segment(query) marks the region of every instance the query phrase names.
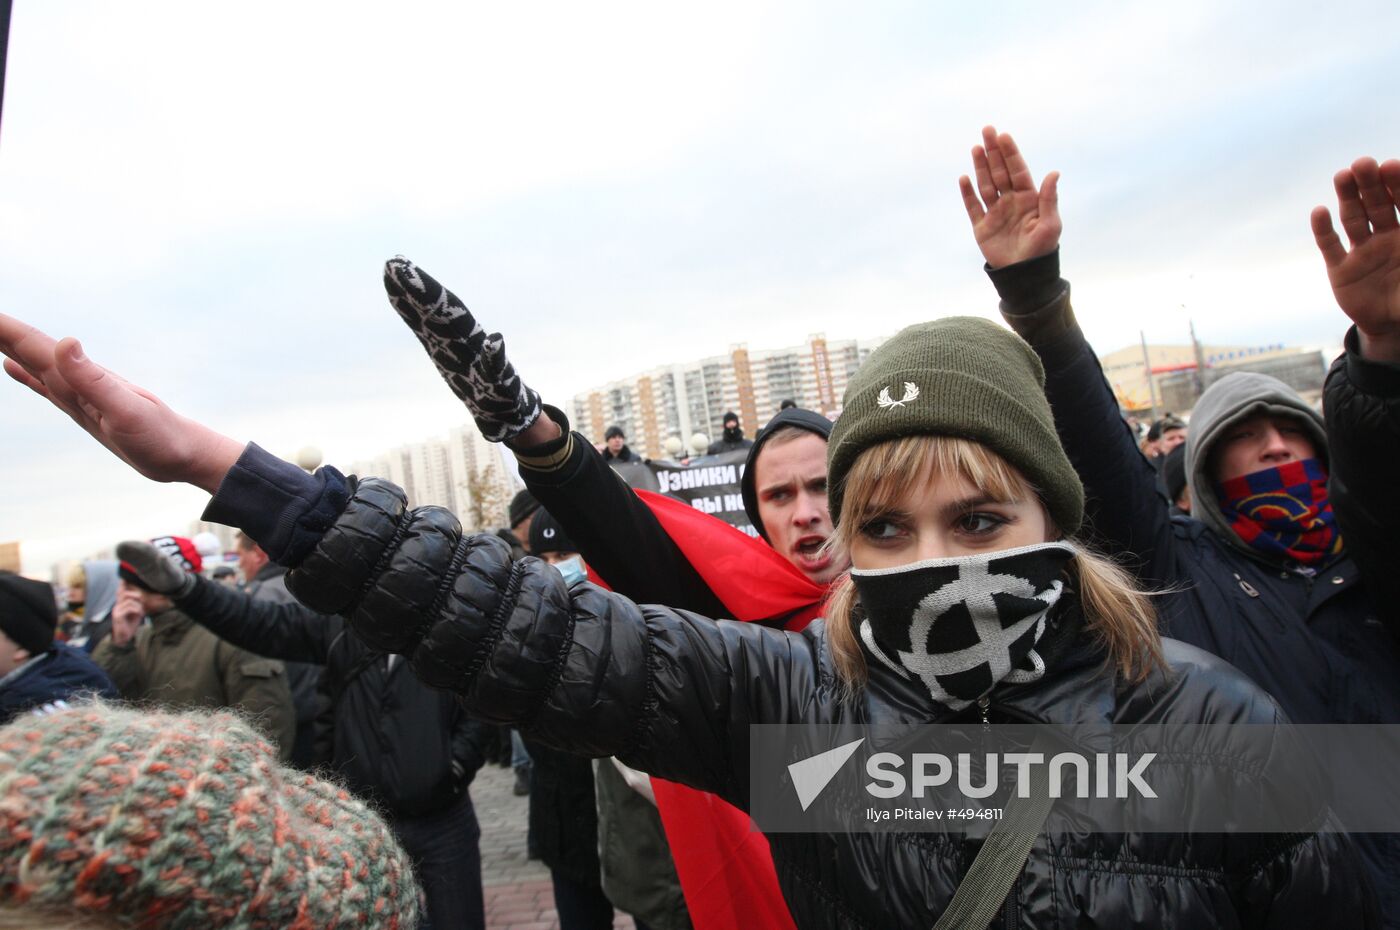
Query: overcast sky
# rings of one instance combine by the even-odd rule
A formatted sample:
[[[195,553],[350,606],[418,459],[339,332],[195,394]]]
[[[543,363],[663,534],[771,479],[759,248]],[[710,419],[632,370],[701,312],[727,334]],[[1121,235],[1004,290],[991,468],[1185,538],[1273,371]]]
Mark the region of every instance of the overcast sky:
[[[1345,16],[1315,2],[1000,3],[995,12],[947,3],[331,3],[18,2],[14,13],[0,142],[0,286],[4,309],[56,335],[80,335],[90,356],[153,390],[178,410],[286,456],[311,443],[341,464],[438,433],[466,418],[382,296],[381,262],[402,252],[454,289],[488,326],[501,330],[524,378],[555,403],[606,380],[747,344],[756,349],[792,345],[819,331],[834,339],[883,335],[932,316],[996,310],[955,185],[986,121],[1015,133],[1037,176],[1060,169],[1064,268],[1089,337],[1102,352],[1136,341],[1184,342],[1190,318],[1205,343],[1337,344],[1344,328],[1308,234],[1308,209],[1331,200],[1331,175],[1357,155],[1400,156],[1394,70],[1400,58],[1400,6],[1392,0],[1351,3]],[[184,530],[206,502],[201,492],[141,480],[21,386],[0,382],[0,541],[22,539],[29,573],[127,537]]]

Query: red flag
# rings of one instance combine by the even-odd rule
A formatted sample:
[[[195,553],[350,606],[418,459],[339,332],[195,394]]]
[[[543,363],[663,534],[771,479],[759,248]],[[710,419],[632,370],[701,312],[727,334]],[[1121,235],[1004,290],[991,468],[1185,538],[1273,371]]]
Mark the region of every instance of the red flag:
[[[714,795],[653,777],[652,786],[693,924],[699,930],[728,930],[735,927],[796,930],[780,891],[767,838],[754,828],[748,815]],[[682,502],[649,492],[637,491],[672,540],[735,619],[747,621],[786,617],[785,628],[798,631],[818,616],[827,588],[810,580],[764,542]]]

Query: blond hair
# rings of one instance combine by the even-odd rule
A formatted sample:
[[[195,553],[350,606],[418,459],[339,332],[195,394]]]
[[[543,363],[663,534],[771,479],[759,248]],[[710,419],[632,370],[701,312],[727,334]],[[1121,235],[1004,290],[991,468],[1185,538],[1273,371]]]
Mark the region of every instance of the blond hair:
[[[908,491],[944,477],[959,476],[992,498],[1005,501],[1040,499],[1034,487],[1007,461],[980,443],[943,435],[918,435],[883,442],[863,450],[845,476],[843,513],[829,545],[833,550],[848,551],[862,524],[896,507]],[[1075,555],[1069,568],[1070,580],[1082,606],[1087,629],[1099,639],[1115,672],[1130,682],[1141,682],[1157,667],[1165,666],[1155,608],[1124,570],[1082,543],[1074,540]],[[857,631],[858,598],[848,573],[833,586],[825,607],[827,639],[837,674],[848,697],[868,680],[868,669]]]

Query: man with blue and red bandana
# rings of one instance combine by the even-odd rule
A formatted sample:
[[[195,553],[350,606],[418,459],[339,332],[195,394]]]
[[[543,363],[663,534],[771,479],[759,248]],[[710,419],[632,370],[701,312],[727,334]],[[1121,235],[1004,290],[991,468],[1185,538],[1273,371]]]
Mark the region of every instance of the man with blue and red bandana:
[[[1045,367],[1047,389],[1059,435],[1084,485],[1093,532],[1146,585],[1166,592],[1157,600],[1165,634],[1222,656],[1271,693],[1294,723],[1400,723],[1400,485],[1394,480],[1400,449],[1400,160],[1359,159],[1335,178],[1341,218],[1352,248],[1342,246],[1325,207],[1313,211],[1312,226],[1337,302],[1353,324],[1325,382],[1325,419],[1278,379],[1254,373],[1232,373],[1210,386],[1192,412],[1185,454],[1191,516],[1171,516],[1157,489],[1156,474],[1120,417],[1116,399],[1071,309],[1069,284],[1061,278],[1055,173],[1038,189],[1013,139],[988,127],[974,157],[977,179],[962,178],[963,197],[1007,323],[1033,346]],[[1353,837],[1369,863],[1389,926],[1400,926],[1400,837],[1359,833]],[[1020,231],[1020,238],[997,234],[1009,227]]]

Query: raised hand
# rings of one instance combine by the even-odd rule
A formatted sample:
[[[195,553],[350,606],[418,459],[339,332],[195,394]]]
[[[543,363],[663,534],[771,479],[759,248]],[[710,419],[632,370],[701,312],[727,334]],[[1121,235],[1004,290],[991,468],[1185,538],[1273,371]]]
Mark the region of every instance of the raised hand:
[[[1057,204],[1058,172],[1050,172],[1037,190],[1030,170],[1011,136],[987,125],[983,130],[983,144],[971,149],[976,183],[964,174],[959,180],[959,185],[976,240],[988,264],[996,269],[1051,253],[1058,245],[1062,227]]]
[[[185,481],[214,494],[220,481],[242,452],[242,444],[174,412],[150,392],[130,383],[84,356],[80,343],[71,337],[56,341],[34,327],[0,313],[0,353],[7,357],[4,363],[5,372],[51,402],[120,459],[146,477],[162,482]]]
[[[1400,160],[1393,159],[1381,164],[1365,156],[1334,176],[1340,220],[1352,248],[1348,251],[1333,226],[1330,213],[1324,205],[1314,208],[1311,215],[1312,231],[1327,268],[1327,272],[1337,303],[1357,327],[1362,355],[1376,360],[1400,362],[1400,218]]]
[[[392,306],[419,339],[445,381],[470,412],[483,436],[491,442],[505,442],[525,432],[541,417],[540,395],[524,384],[505,355],[503,338],[499,333],[489,334],[457,297],[408,260],[399,255],[385,264],[384,285]]]
[[[111,625],[109,635],[116,646],[125,646],[133,640],[145,615],[145,611],[139,590],[133,587],[122,585],[120,589],[115,603],[110,613]]]

